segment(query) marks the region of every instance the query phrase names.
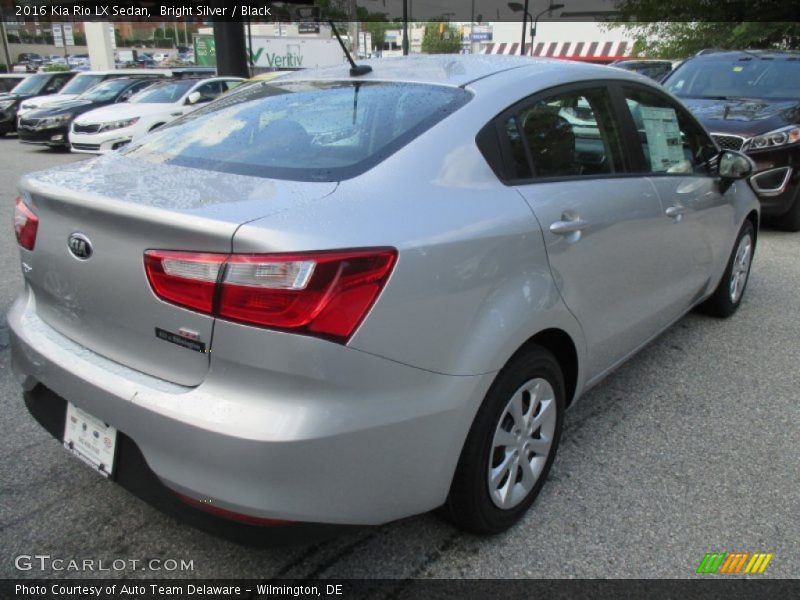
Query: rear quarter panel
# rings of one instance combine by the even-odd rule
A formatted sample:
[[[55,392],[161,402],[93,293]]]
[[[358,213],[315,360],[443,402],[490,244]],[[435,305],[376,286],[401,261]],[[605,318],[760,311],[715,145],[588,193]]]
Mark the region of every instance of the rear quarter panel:
[[[477,375],[499,370],[525,341],[544,328],[557,327],[567,332],[575,342],[579,356],[583,355],[582,336],[578,324],[564,306],[553,283],[538,222],[516,190],[499,182],[474,143],[476,134],[503,106],[477,98],[364,175],[340,183],[335,193],[320,202],[242,225],[233,238],[234,252],[302,251],[353,247],[394,246],[399,250],[399,259],[392,276],[372,310],[350,341],[348,346],[412,366],[449,375]]]

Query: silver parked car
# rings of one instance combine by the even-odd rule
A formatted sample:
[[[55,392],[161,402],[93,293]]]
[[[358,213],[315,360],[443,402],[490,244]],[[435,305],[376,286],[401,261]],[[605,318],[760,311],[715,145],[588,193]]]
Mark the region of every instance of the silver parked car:
[[[108,156],[29,175],[22,180],[14,219],[26,286],[9,312],[13,359],[30,411],[71,451],[105,475],[132,488],[145,470],[188,505],[254,525],[284,521],[373,525],[440,507],[459,526],[477,532],[499,532],[514,523],[534,501],[554,460],[566,407],[694,306],[723,318],[735,312],[745,291],[758,228],[758,203],[745,181],[753,166],[746,156],[720,149],[681,103],[642,76],[617,69],[515,57],[427,56],[374,61],[369,75],[351,76],[345,67],[303,72],[241,89]],[[142,457],[145,469],[132,470],[136,457]]]

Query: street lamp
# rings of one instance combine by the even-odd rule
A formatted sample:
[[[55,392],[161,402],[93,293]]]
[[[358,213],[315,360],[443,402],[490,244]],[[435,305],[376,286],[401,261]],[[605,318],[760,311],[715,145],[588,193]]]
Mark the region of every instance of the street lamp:
[[[524,5],[518,2],[509,2],[508,7],[514,12],[523,12],[522,29],[522,39],[520,55],[525,55],[525,49],[526,25],[526,20],[532,21],[531,36],[531,50],[530,54],[533,55],[533,50],[534,42],[538,20],[542,15],[553,10],[564,8],[564,4],[551,4],[545,9],[539,13],[533,18],[528,11],[528,4],[529,0],[525,0]]]
[[[533,21],[533,25],[531,29],[531,56],[533,56],[533,52],[534,40],[535,39],[538,20],[542,15],[553,10],[564,8],[565,4],[550,4],[547,8],[536,15]]]

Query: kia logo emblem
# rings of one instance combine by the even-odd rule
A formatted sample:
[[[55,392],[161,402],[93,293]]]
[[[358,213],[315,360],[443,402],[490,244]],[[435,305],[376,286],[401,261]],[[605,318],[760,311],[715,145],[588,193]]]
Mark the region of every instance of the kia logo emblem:
[[[72,233],[68,239],[68,247],[71,253],[77,258],[81,260],[87,260],[93,255],[93,249],[91,243],[87,237],[80,233]]]

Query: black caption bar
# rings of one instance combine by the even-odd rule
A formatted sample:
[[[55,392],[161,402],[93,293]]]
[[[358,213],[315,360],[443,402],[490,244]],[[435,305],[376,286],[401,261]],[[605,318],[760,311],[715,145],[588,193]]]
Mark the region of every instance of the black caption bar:
[[[763,580],[699,579],[683,580],[408,580],[271,580],[262,582],[255,580],[74,580],[0,580],[0,598],[19,600],[84,600],[88,598],[99,598],[111,600],[145,600],[213,598],[217,600],[239,600],[305,598],[323,598],[331,600],[447,598],[463,600],[494,598],[498,600],[544,598],[551,600],[567,599],[642,598],[657,600],[670,598],[716,600],[743,600],[798,597],[800,593],[800,580]]]
[[[404,0],[355,0],[356,10],[351,13],[345,1],[293,0],[137,0],[0,0],[3,20],[10,21],[148,21],[160,22],[168,20],[221,21],[269,21],[338,20],[400,21],[403,17]],[[796,3],[779,0],[604,0],[569,0],[558,4],[558,9],[540,14],[539,21],[586,21],[685,22],[796,22]],[[515,11],[510,5],[522,5],[502,0],[405,0],[408,17],[411,21],[492,22],[518,22],[521,18],[519,8]],[[530,0],[531,10],[542,8],[546,2]]]

